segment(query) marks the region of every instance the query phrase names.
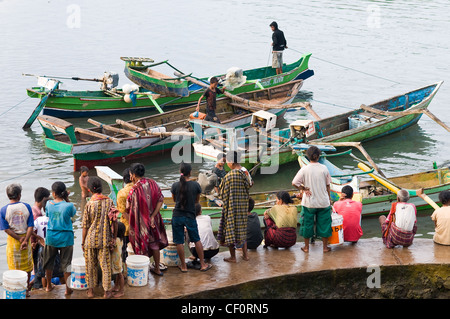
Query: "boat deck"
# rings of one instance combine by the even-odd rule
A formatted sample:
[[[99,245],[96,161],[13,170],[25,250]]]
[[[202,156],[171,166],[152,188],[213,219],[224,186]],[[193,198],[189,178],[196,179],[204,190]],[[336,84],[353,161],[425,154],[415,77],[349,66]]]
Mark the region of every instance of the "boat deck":
[[[289,285],[296,286],[296,281],[292,277],[328,273],[336,280],[339,271],[355,271],[360,274],[360,281],[354,272],[350,278],[343,278],[348,282],[352,282],[347,294],[359,294],[355,291],[351,292],[352,287],[361,293],[361,287],[365,287],[367,278],[372,274],[368,272],[368,267],[376,265],[382,269],[381,278],[381,288],[388,283],[387,269],[391,266],[416,266],[420,268],[416,272],[425,273],[433,267],[438,267],[443,275],[444,293],[450,297],[450,247],[436,244],[430,239],[416,238],[412,246],[408,248],[401,248],[387,249],[382,243],[380,238],[361,239],[357,244],[346,243],[342,245],[333,247],[331,252],[323,254],[321,241],[311,244],[309,253],[305,253],[299,248],[304,245],[301,241],[289,249],[278,249],[258,247],[258,249],[249,251],[249,261],[244,261],[241,257],[241,252],[237,252],[238,260],[236,264],[224,262],[222,258],[230,256],[228,251],[221,252],[210,260],[214,267],[206,272],[190,269],[187,273],[183,273],[176,267],[169,267],[162,277],[150,274],[148,285],[143,287],[131,287],[125,284],[125,296],[120,299],[149,299],[192,298],[228,298],[251,299],[261,297],[261,289],[257,286],[263,282],[288,278],[287,284],[284,289],[290,289]],[[30,299],[86,299],[86,292],[77,290],[69,297],[64,296],[65,288],[62,284],[47,293],[41,289],[32,291]],[[313,290],[320,282],[313,279],[304,291]],[[96,298],[101,299],[103,294],[101,288],[96,288]],[[266,286],[262,289],[272,291],[272,287]],[[291,298],[301,298],[301,295],[292,295]],[[308,282],[305,277],[301,277],[304,284]],[[413,279],[416,275],[407,275]],[[401,274],[408,274],[402,269]],[[330,288],[334,282],[329,282]]]

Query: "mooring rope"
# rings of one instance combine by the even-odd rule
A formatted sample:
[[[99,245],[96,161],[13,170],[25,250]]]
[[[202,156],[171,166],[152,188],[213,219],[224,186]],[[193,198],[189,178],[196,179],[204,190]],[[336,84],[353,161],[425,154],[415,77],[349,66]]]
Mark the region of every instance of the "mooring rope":
[[[381,79],[398,84],[402,84],[402,83],[383,77],[369,73],[364,71],[358,70],[354,68],[346,66],[330,61],[320,58],[314,55],[312,55],[312,58],[314,58],[324,62],[332,64],[343,68],[348,69],[367,75]],[[305,54],[301,52],[290,47],[289,48],[289,49],[299,53],[301,54]]]
[[[0,117],[2,116],[13,109],[18,106],[24,102],[31,97],[27,96],[26,98],[18,103],[7,110],[1,113],[0,116]]]

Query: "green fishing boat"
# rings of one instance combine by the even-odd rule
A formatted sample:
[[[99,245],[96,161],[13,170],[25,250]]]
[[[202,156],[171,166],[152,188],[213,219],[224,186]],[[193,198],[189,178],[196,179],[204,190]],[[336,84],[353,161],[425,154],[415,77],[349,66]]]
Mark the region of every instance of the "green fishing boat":
[[[407,128],[417,123],[430,104],[443,82],[442,81],[369,105],[363,105],[359,108],[342,114],[322,119],[312,120],[298,120],[291,123],[288,128],[278,130],[273,126],[266,126],[270,123],[276,122],[274,115],[261,111],[253,114],[252,125],[240,131],[227,126],[210,122],[192,120],[191,122],[197,135],[198,140],[193,144],[196,155],[214,161],[219,153],[226,153],[231,150],[238,150],[241,154],[241,165],[255,173],[255,167],[276,167],[296,160],[297,156],[294,151],[299,147],[310,143],[319,144],[351,142],[363,142],[383,137]],[[224,133],[219,142],[215,140],[217,128]]]
[[[102,84],[102,90],[73,91],[56,88],[49,95],[43,107],[42,114],[61,118],[88,117],[154,110],[163,111],[196,104],[205,90],[204,86],[188,81],[183,81],[181,76],[182,86],[188,89],[187,97],[184,92],[181,96],[173,96],[156,93],[142,87],[133,92],[133,99],[129,99],[129,94],[119,88]],[[276,75],[275,70],[270,67],[263,67],[242,71],[248,82],[230,92],[235,95],[247,92],[254,92],[264,88],[269,88],[292,81],[300,79],[304,80],[312,76],[314,72],[310,70],[308,65],[311,54],[304,54],[296,62],[284,65],[282,74]],[[150,83],[151,79],[148,73],[153,68],[143,64],[139,66],[135,63],[131,65],[132,59],[136,60],[139,58],[130,58],[126,62],[126,73],[141,74],[146,79],[146,83]],[[50,88],[42,84],[42,80],[49,79],[49,77],[41,76],[41,85],[27,89],[28,96],[41,99],[48,95]],[[204,84],[208,84],[208,77],[197,79]],[[108,78],[104,77],[104,82],[113,82],[110,75]],[[140,58],[143,62],[153,60]],[[114,82],[119,83],[115,76]],[[222,78],[224,74],[216,76]],[[78,78],[68,78],[72,79],[83,80]],[[218,99],[226,97],[218,96]],[[144,72],[148,74],[146,78]]]
[[[197,105],[187,106],[159,114],[156,114],[127,121],[116,119],[115,123],[103,123],[91,118],[87,121],[95,126],[88,128],[75,127],[66,120],[46,115],[42,115],[37,118],[43,129],[45,136],[45,146],[53,150],[73,155],[74,161],[74,171],[78,171],[81,166],[92,168],[97,165],[108,165],[128,161],[133,159],[156,155],[171,151],[175,146],[179,147],[190,146],[194,139],[194,134],[189,124],[189,119],[195,115]],[[295,80],[280,85],[251,92],[238,94],[244,100],[252,98],[254,103],[261,103],[259,110],[269,105],[274,108],[267,111],[281,117],[291,105],[289,104],[297,94],[304,80]],[[250,125],[251,114],[255,111],[242,104],[234,103],[232,98],[226,96],[222,99],[217,100],[216,114],[222,123],[235,127],[245,127]],[[199,108],[203,110],[207,107],[203,102]]]

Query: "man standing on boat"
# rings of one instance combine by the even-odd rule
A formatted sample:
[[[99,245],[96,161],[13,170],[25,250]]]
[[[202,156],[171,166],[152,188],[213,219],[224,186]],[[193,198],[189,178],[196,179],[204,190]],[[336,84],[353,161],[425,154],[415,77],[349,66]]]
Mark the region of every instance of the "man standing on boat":
[[[283,51],[288,48],[286,39],[285,39],[283,31],[279,30],[277,22],[273,21],[270,25],[271,28],[273,32],[272,37],[272,47],[273,47],[272,51],[273,55],[272,64],[272,68],[276,68],[276,73],[277,75],[282,73],[283,60],[282,59]]]
[[[201,97],[199,98],[197,107],[195,111],[199,113],[201,100],[205,97],[206,99],[206,116],[203,120],[210,121],[220,123],[220,121],[215,113],[216,109],[216,98],[217,94],[223,94],[225,90],[225,86],[221,89],[218,88],[218,78],[213,76],[210,80],[210,84]]]

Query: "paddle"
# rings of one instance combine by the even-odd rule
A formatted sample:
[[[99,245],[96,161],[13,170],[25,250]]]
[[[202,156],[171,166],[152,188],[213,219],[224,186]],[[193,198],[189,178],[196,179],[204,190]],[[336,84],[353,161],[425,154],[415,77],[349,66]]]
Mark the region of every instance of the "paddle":
[[[420,197],[425,201],[431,206],[435,209],[441,208],[430,198],[430,197],[423,192],[423,188],[416,190],[416,195]]]
[[[38,116],[45,105],[48,98],[52,93],[52,92],[58,88],[60,82],[58,81],[57,80],[55,84],[53,87],[41,100],[22,128],[25,130],[26,129],[30,128],[33,123]]]

